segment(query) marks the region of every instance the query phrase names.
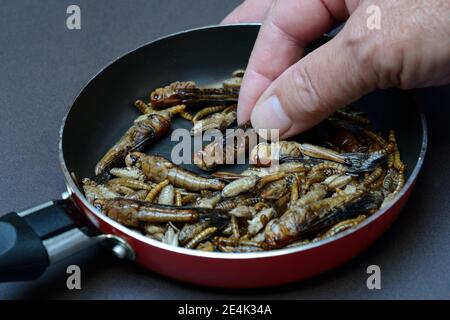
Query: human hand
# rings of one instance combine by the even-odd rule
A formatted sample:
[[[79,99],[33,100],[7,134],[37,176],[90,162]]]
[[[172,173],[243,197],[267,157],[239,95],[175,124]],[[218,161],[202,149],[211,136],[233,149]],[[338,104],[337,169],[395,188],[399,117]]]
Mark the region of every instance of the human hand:
[[[238,106],[238,123],[251,119],[254,128],[280,129],[280,137],[285,138],[306,130],[330,115],[339,108],[345,106],[377,88],[397,87],[401,89],[408,89],[450,83],[450,2],[446,0],[308,0],[247,0],[226,17],[222,23],[253,22],[262,21],[263,23],[248,64],[241,88]],[[348,20],[346,24],[336,38],[304,57],[305,46],[331,29],[336,22]],[[368,21],[371,13],[366,10],[373,5],[378,6],[380,14],[380,28],[369,28]]]

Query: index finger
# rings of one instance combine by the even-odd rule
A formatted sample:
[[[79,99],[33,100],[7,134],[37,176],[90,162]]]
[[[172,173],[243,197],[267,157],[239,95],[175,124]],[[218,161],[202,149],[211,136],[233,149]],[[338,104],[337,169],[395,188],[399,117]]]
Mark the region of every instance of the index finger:
[[[262,22],[266,16],[267,13],[273,1],[274,0],[247,0],[237,7],[222,20],[220,24],[248,23],[257,22]]]
[[[280,0],[274,2],[261,28],[248,64],[241,88],[238,105],[238,122],[242,123],[250,119],[252,109],[261,95],[279,75],[302,57],[306,46],[326,32],[330,30],[336,20],[345,20],[349,15],[345,0]],[[346,2],[354,2],[353,7],[356,7],[357,0],[350,1]]]

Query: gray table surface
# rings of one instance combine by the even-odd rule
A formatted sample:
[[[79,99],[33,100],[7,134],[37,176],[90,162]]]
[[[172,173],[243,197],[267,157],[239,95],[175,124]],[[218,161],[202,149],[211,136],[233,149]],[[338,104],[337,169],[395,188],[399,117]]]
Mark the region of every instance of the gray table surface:
[[[0,212],[19,210],[58,197],[64,189],[63,179],[58,166],[57,150],[58,132],[61,120],[78,90],[103,66],[116,57],[155,38],[185,29],[217,23],[230,10],[241,1],[235,0],[137,0],[130,1],[108,0],[50,0],[42,1],[28,0],[12,1],[0,0]],[[450,299],[450,221],[449,217],[450,159],[450,131],[447,126],[450,113],[450,92],[448,88],[420,90],[420,98],[425,103],[430,130],[430,146],[424,167],[411,198],[399,219],[385,235],[365,252],[343,266],[311,280],[275,288],[248,290],[224,290],[198,287],[171,280],[148,271],[128,261],[119,261],[100,247],[96,247],[52,266],[41,278],[33,282],[0,284],[0,299],[44,298],[61,299],[236,299],[240,298],[271,299],[433,299]],[[66,266],[77,263],[82,269],[82,289],[69,291],[66,287]],[[66,7],[75,3],[81,7],[82,30],[70,31],[66,28]],[[373,264],[380,265],[382,273],[382,290],[368,290],[366,286],[366,267]]]

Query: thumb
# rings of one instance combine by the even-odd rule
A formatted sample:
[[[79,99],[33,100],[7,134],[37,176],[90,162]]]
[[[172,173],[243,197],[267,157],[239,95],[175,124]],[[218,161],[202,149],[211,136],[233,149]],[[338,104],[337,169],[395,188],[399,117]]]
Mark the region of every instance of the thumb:
[[[251,118],[254,129],[280,129],[279,136],[284,139],[308,129],[335,112],[338,108],[343,107],[376,88],[377,77],[371,69],[366,67],[364,61],[358,61],[356,51],[352,42],[347,40],[341,32],[338,36],[309,54],[293,65],[278,77],[260,97],[252,111]]]

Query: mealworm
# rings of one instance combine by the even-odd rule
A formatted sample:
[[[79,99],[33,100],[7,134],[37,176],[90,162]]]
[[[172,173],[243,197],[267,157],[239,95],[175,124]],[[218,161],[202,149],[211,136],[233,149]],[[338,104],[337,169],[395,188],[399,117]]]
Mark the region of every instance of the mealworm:
[[[167,179],[159,183],[153,188],[149,191],[145,199],[145,201],[152,202],[162,189],[168,185],[169,184],[169,180]]]

